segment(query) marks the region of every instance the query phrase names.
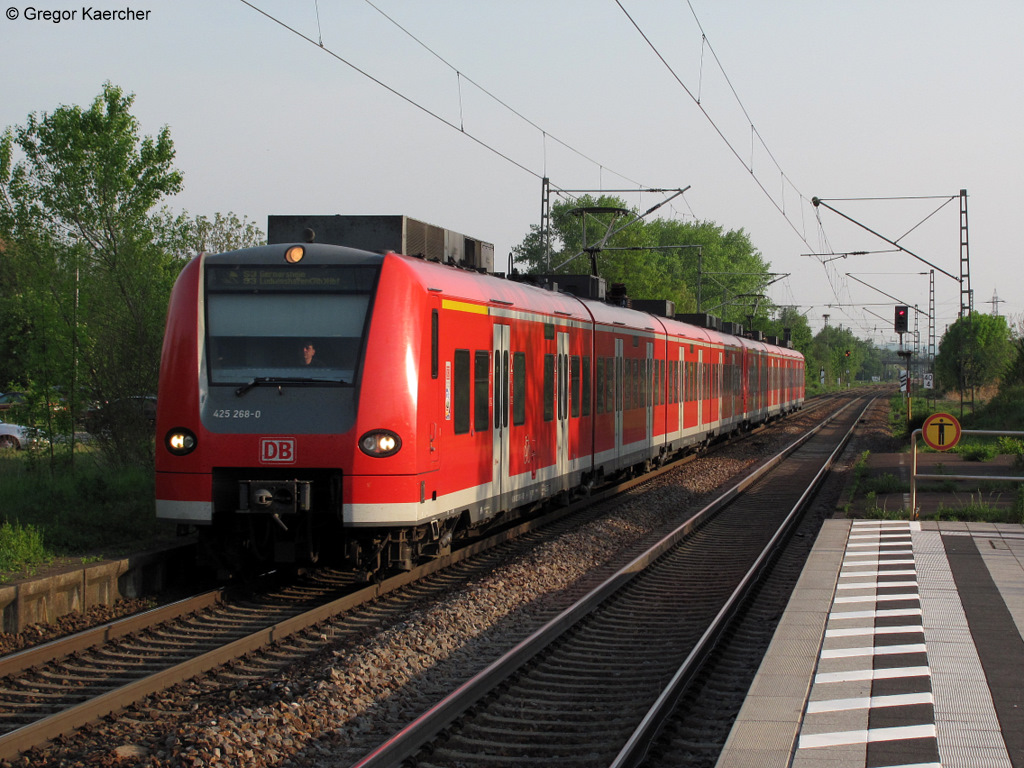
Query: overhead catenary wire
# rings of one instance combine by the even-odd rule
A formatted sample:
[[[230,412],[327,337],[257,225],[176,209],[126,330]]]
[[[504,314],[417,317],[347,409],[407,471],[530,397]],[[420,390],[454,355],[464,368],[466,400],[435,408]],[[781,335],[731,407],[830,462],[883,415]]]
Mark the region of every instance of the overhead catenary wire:
[[[466,81],[492,100],[542,134],[545,140],[549,138],[564,148],[598,167],[601,172],[607,170],[626,181],[639,186],[646,186],[625,175],[606,166],[565,141],[555,136],[547,131],[520,111],[471,78],[396,20],[380,8],[370,0],[363,1],[444,65],[456,73],[459,78]],[[461,90],[460,92],[460,111],[461,109]]]
[[[459,96],[459,125],[448,119],[391,86],[350,61],[323,43],[322,37],[316,41],[248,0],[239,0],[245,5],[281,27],[323,51],[333,58],[417,109],[472,140],[483,148],[539,180],[543,180],[547,174],[546,142],[548,138],[584,160],[612,173],[642,189],[651,185],[644,185],[622,174],[595,160],[576,148],[547,131],[473,80],[370,1],[366,0],[367,4],[454,72],[457,77]],[[465,129],[461,85],[463,80],[471,85],[539,132],[544,142],[544,172],[538,172]],[[317,22],[319,31],[319,13],[317,7]]]
[[[811,250],[815,250],[811,245],[806,234],[807,226],[806,211],[813,200],[802,193],[788,176],[757,127],[709,39],[691,2],[686,1],[701,36],[700,72],[696,95],[683,81],[651,39],[627,10],[621,0],[616,0],[617,5],[678,84],[695,103],[732,153],[750,174],[753,180],[798,236]],[[705,55],[710,53],[750,129],[750,158],[748,162],[703,104]],[[759,147],[763,150],[779,174],[780,190],[778,196],[773,195],[759,176],[759,171],[754,165],[755,152]],[[822,264],[828,284],[837,301],[850,294],[850,283],[823,259]],[[815,207],[815,218],[820,244],[826,246],[817,250],[832,251],[819,211]],[[792,219],[787,204],[786,186],[795,192],[799,203],[799,222]]]
[[[750,174],[753,180],[798,236],[809,248],[813,249],[805,234],[800,230],[754,172],[752,161],[748,164],[715,120],[701,102],[700,98],[685,83],[651,39],[625,7],[621,0],[615,0],[616,4],[676,82],[697,106],[731,152]],[[702,34],[702,42],[712,54],[743,113],[752,131],[752,137],[756,137],[784,178],[788,181],[780,165],[771,152],[750,119],[749,114],[744,106],[703,30],[692,6],[688,0],[688,4]],[[790,184],[802,200],[809,201],[790,181]]]
[[[463,130],[459,126],[382,81],[348,60],[330,48],[315,40],[262,9],[247,0],[239,0],[245,5],[298,37],[315,46],[330,56],[417,109],[464,135],[482,147],[538,179],[544,178],[540,174],[472,134]]]
[[[319,39],[315,40],[259,7],[250,0],[241,0],[245,5],[281,27],[322,50],[336,60],[436,120],[466,136],[483,148],[537,179],[542,179],[548,176],[547,139],[597,167],[602,178],[606,170],[637,186],[633,192],[650,188],[613,169],[542,128],[539,124],[477,82],[371,1],[364,0],[367,5],[396,27],[455,74],[458,93],[458,117],[449,118],[398,90],[359,66],[324,43],[317,4],[317,30]],[[625,8],[621,0],[615,0],[619,7],[683,89],[698,106],[726,145],[750,173],[755,182],[801,240],[811,248],[806,231],[808,225],[803,205],[799,206],[802,215],[795,221],[791,214],[793,198],[787,194],[786,186],[790,186],[800,202],[808,201],[785,172],[755,125],[698,19],[692,5],[687,2],[702,35],[702,70],[705,53],[709,53],[723,75],[750,128],[751,157],[748,163],[706,109],[679,77]],[[464,81],[538,132],[543,146],[543,165],[540,172],[530,167],[532,163],[520,160],[467,129],[463,99]],[[754,168],[754,149],[760,147],[775,166],[782,195],[771,193],[762,179],[763,171]],[[842,289],[830,280],[832,289],[838,299]],[[696,219],[687,199],[683,196],[683,202],[692,217]],[[819,237],[827,239],[818,218]],[[558,185],[551,184],[552,191],[559,190]],[[563,196],[572,196],[559,192]]]

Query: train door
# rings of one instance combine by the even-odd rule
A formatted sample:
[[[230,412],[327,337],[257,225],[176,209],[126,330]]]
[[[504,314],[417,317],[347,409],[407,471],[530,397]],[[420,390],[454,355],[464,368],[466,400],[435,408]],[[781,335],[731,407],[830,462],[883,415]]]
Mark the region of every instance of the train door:
[[[569,473],[569,357],[569,334],[560,332],[557,335],[557,421],[556,444],[556,459],[557,475],[560,480],[557,484],[559,488],[567,487],[566,479]]]
[[[677,380],[674,385],[676,388],[678,407],[678,424],[680,435],[685,434],[685,406],[688,395],[686,391],[686,368],[684,347],[681,343],[678,350],[678,369]]]
[[[508,509],[507,496],[511,491],[509,454],[510,366],[510,325],[496,324],[493,329],[493,365],[492,388],[493,417],[492,450],[492,492],[499,510]]]
[[[624,354],[623,342],[622,338],[615,338],[614,394],[614,410],[615,456],[617,464],[623,453],[623,376]]]
[[[646,396],[645,409],[646,413],[645,424],[645,437],[648,449],[653,443],[654,426],[653,422],[654,418],[654,404],[656,400],[655,385],[656,377],[654,374],[654,367],[657,363],[654,359],[654,343],[648,342],[646,346],[646,361],[645,365],[646,385]]]
[[[443,381],[440,376],[439,324],[440,300],[435,294],[431,299],[431,344],[430,377],[431,397],[429,401],[433,403],[435,409],[430,415],[431,420],[429,430],[429,462],[431,471],[438,469],[440,462],[441,422],[444,417],[443,403],[445,394]]]
[[[705,352],[703,348],[698,348],[696,365],[697,367],[695,400],[697,401],[696,414],[697,412],[697,426],[699,432],[703,430],[705,420],[704,415],[705,399],[707,395],[705,384],[705,367],[704,362],[705,356]]]

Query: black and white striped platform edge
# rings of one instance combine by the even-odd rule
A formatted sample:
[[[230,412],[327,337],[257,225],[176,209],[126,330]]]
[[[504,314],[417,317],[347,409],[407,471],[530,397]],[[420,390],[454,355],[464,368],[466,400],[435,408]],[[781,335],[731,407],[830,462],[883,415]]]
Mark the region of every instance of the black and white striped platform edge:
[[[938,531],[923,531],[916,521],[854,521],[849,535],[819,660],[792,764],[793,768],[818,766],[861,765],[871,768],[952,768],[984,766],[1011,768],[992,701]]]

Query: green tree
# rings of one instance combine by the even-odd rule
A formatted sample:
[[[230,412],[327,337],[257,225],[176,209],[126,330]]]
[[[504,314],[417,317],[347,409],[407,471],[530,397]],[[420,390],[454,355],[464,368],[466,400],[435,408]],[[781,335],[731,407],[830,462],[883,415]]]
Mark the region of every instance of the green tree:
[[[1024,386],[1024,314],[1011,321],[1011,332],[1013,339],[1014,350],[1011,361],[1003,379],[1001,388],[1018,387]]]
[[[798,350],[806,356],[811,350],[814,338],[808,321],[805,315],[799,312],[795,307],[787,306],[779,309],[776,317],[765,322],[761,329],[767,334],[784,340],[788,332],[794,349]]]
[[[725,232],[713,222],[692,223],[658,219],[633,221],[638,215],[621,198],[585,196],[573,202],[557,201],[551,207],[552,241],[550,259],[544,252],[542,232],[535,224],[521,243],[513,249],[520,270],[530,274],[591,273],[593,255],[599,275],[610,284],[625,283],[630,297],[638,299],[667,299],[675,302],[677,313],[696,312],[698,287],[707,291],[701,309],[733,322],[765,324],[774,307],[762,294],[768,283],[768,267],[743,230]],[[628,210],[630,215],[619,216],[605,212],[578,213],[583,208]],[[584,224],[587,230],[584,249]]]
[[[815,337],[809,349],[805,353],[807,360],[807,374],[809,382],[817,382],[822,369],[825,373],[825,383],[827,387],[835,386],[838,381],[845,385],[857,379],[870,345],[856,337],[850,329],[837,326],[825,326]]]
[[[769,266],[743,229],[727,231],[711,221],[695,222],[655,219],[646,226],[654,233],[659,247],[686,246],[682,249],[662,252],[666,271],[671,270],[690,287],[694,302],[685,310],[706,312],[730,321],[744,324],[749,329],[764,330],[775,307],[764,294],[769,282]],[[699,311],[697,300],[698,294],[700,298]]]
[[[1004,317],[972,313],[959,319],[948,328],[940,341],[938,354],[935,363],[935,370],[939,386],[947,390],[965,390],[984,386],[995,382],[1005,375],[1016,357],[1017,351],[1010,328]]]
[[[265,244],[266,240],[259,226],[244,216],[240,217],[233,213],[215,213],[213,219],[203,215],[191,216],[187,211],[176,215],[165,207],[151,217],[151,222],[158,244],[168,252],[181,259],[187,259],[198,253],[218,253]]]
[[[1011,364],[1008,368],[1004,379],[1003,384],[1014,386],[1024,385],[1024,337],[1018,337],[1013,340],[1014,352]]]
[[[24,126],[6,129],[0,142],[0,233],[7,256],[3,292],[21,305],[31,349],[26,374],[36,385],[59,386],[74,414],[80,410],[82,390],[97,401],[117,400],[155,392],[167,294],[180,266],[155,241],[148,214],[162,198],[180,191],[183,177],[173,168],[174,148],[166,125],[155,137],[140,137],[138,121],[130,112],[134,96],[107,82],[89,109],[63,105],[51,113],[31,114]],[[145,461],[152,450],[148,425],[141,419],[104,437],[110,456],[124,462]],[[16,148],[24,157],[15,161]]]

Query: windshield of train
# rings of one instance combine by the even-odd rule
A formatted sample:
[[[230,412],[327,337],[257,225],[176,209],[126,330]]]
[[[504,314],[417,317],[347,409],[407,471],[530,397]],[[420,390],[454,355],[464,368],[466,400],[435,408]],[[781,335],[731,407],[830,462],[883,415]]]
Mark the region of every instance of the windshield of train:
[[[380,265],[244,266],[208,265],[206,278],[207,366],[210,384],[253,385],[264,383],[350,385],[356,382],[371,301]]]

